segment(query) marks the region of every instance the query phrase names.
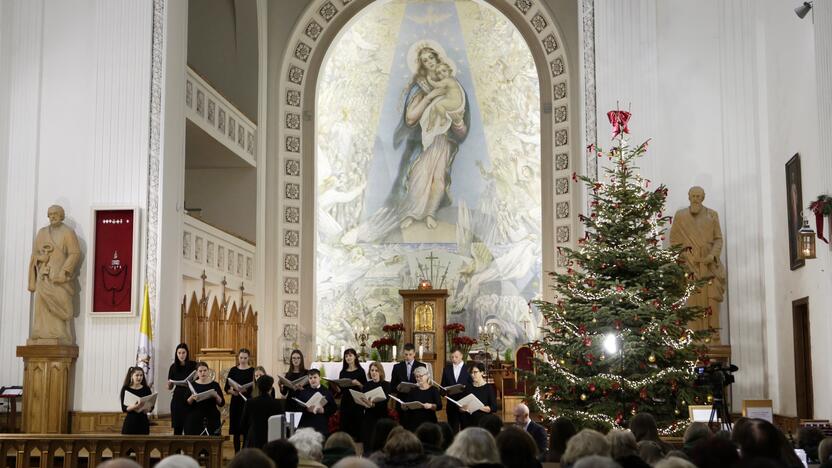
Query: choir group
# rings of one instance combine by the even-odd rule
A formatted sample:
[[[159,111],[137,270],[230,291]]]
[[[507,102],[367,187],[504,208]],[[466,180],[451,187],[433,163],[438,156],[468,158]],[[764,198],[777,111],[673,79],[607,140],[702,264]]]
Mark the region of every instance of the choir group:
[[[440,383],[433,381],[425,364],[416,360],[415,346],[409,343],[404,345],[403,360],[394,365],[389,382],[380,362],[371,362],[366,373],[360,364],[356,351],[352,348],[344,350],[341,370],[337,379],[322,377],[318,369],[306,369],[301,350],[292,350],[289,369],[285,376],[277,376],[277,382],[282,398],[275,398],[275,379],[267,374],[264,368],[250,366],[250,350],[239,349],[236,366],[229,370],[223,388],[215,381],[207,363],[191,361],[187,343],[177,345],[174,363],[169,368],[167,388],[173,392],[171,402],[171,418],[174,435],[219,435],[222,423],[220,410],[225,404],[223,392],[230,395],[229,432],[233,436],[235,452],[242,447],[262,447],[267,441],[267,420],[273,415],[296,412],[302,414],[298,427],[311,427],[325,436],[329,435],[332,416],[339,410],[339,417],[334,419],[337,429],[346,432],[357,442],[368,443],[376,423],[381,419],[397,418],[404,428],[413,431],[424,422],[437,422],[437,412],[445,406],[449,423],[455,432],[470,426],[477,426],[481,417],[499,409],[493,387],[486,384],[484,367],[481,363],[465,364],[461,350],[453,348],[450,362],[444,366]],[[128,371],[121,392],[122,411],[126,413],[122,434],[149,434],[148,412],[152,411],[155,396],[147,385],[144,371],[137,366]],[[329,381],[328,389],[321,380]]]

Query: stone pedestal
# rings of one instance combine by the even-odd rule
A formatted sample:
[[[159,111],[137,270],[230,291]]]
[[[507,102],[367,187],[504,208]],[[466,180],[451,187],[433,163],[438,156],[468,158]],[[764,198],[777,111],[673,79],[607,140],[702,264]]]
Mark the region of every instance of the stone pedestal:
[[[73,345],[54,345],[39,344],[35,345],[18,346],[16,354],[24,359],[23,409],[22,428],[24,433],[42,433],[57,434],[68,433],[69,397],[69,387],[73,372],[73,364],[78,355],[78,347]]]

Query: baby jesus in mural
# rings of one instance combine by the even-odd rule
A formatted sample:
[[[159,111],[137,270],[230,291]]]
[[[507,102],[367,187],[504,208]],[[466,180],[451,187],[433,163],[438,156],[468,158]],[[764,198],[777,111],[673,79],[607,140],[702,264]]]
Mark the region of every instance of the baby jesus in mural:
[[[443,63],[439,63],[436,68],[436,80],[432,79],[429,74],[426,81],[435,89],[443,90],[440,98],[436,99],[430,104],[430,108],[426,130],[430,131],[439,126],[444,126],[450,119],[454,119],[453,125],[460,125],[462,117],[459,112],[465,102],[465,97],[464,92],[460,84],[454,77],[454,72],[450,65]],[[431,90],[424,90],[428,92]]]

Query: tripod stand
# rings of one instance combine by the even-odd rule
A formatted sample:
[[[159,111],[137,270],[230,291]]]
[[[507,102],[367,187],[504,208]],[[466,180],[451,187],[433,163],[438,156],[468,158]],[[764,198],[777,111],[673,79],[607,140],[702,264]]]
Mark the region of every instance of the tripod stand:
[[[732,419],[722,392],[714,395],[709,421],[709,427],[715,420],[718,422],[722,421],[720,429],[727,429],[728,431],[732,431]]]

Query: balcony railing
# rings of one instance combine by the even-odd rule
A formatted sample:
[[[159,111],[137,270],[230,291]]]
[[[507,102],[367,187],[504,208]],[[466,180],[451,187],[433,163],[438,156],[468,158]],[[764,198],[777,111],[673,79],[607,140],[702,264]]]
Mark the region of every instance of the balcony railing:
[[[255,265],[255,245],[225,232],[191,216],[185,214],[183,225],[183,274],[188,277],[196,279],[201,277],[203,271],[211,283],[218,284],[224,279],[232,289],[239,290],[240,285],[244,284],[246,294],[255,295],[254,269]]]

